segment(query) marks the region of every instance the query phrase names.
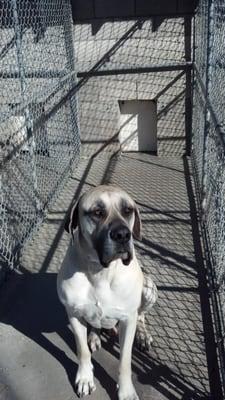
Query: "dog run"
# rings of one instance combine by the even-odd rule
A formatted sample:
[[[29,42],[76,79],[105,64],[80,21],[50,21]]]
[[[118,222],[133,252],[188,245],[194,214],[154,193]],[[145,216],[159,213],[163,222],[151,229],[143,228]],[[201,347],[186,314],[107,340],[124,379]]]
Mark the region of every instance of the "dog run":
[[[70,400],[85,396],[93,400],[172,400],[187,399],[204,400],[225,398],[224,324],[225,284],[224,262],[225,256],[225,227],[224,110],[225,76],[224,72],[225,8],[220,0],[166,1],[68,0],[1,0],[0,5],[0,319],[0,400]]]

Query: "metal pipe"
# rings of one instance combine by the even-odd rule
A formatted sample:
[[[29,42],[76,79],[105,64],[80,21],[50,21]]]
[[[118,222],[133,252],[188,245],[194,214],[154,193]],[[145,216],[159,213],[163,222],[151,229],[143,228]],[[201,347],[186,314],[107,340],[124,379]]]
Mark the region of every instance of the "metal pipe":
[[[185,102],[185,131],[186,149],[186,153],[189,157],[190,156],[191,148],[191,142],[192,120],[192,85],[191,87],[192,81],[192,70],[193,69],[189,68],[184,72],[186,72],[186,76],[185,83],[186,81]],[[190,17],[185,19],[184,25],[185,39],[185,57],[186,63],[191,63],[192,66],[192,49],[191,45],[192,29],[192,21]]]
[[[192,67],[192,62],[186,62],[188,63],[178,64],[162,64],[149,66],[145,67],[132,68],[114,69],[104,70],[98,71],[100,70],[82,71],[77,73],[77,77],[79,78],[92,77],[96,77],[114,75],[115,75],[138,74],[156,72],[178,71],[186,71],[191,69]]]
[[[27,79],[39,78],[44,79],[57,78],[64,78],[65,75],[66,77],[66,73],[65,72],[57,71],[51,71],[40,70],[36,71],[29,72],[24,71],[23,74],[24,78]],[[11,72],[11,73],[7,71],[6,72],[2,71],[0,71],[0,79],[19,79],[21,76],[20,72],[14,71],[16,72]]]

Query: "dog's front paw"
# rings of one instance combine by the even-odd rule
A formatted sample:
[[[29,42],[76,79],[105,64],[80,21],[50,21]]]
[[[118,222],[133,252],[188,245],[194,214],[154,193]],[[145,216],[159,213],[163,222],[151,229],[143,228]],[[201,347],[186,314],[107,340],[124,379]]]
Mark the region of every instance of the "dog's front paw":
[[[139,398],[132,383],[128,383],[130,384],[123,384],[119,385],[118,392],[118,399],[121,400],[139,400]]]
[[[90,349],[92,353],[100,349],[101,347],[101,340],[100,336],[97,332],[93,331],[91,331],[88,337],[88,344]]]
[[[84,364],[79,366],[76,377],[75,384],[76,388],[76,392],[79,397],[82,397],[91,394],[96,388],[95,384],[94,383],[94,377],[91,363],[89,364]]]

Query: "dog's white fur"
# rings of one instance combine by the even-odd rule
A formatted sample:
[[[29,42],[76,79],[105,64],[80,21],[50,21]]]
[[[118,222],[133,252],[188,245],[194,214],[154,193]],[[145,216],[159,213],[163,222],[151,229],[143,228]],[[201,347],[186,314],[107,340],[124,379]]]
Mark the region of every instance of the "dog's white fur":
[[[124,265],[122,258],[115,258],[109,264],[107,268],[103,268],[92,242],[92,235],[97,223],[90,218],[86,217],[84,212],[99,198],[103,201],[107,209],[107,215],[105,225],[114,219],[119,218],[133,231],[135,223],[135,214],[126,221],[119,208],[119,201],[124,198],[135,207],[133,200],[122,190],[114,187],[101,186],[85,194],[79,204],[78,216],[79,220],[79,229],[86,241],[81,240],[80,232],[71,230],[73,236],[58,276],[58,294],[61,301],[65,306],[76,341],[77,353],[79,364],[76,377],[77,395],[83,396],[91,393],[95,388],[91,355],[88,344],[92,350],[98,349],[101,344],[97,329],[104,328],[109,329],[114,328],[119,320],[119,336],[121,349],[118,385],[118,394],[119,400],[138,400],[138,396],[133,385],[131,375],[131,356],[138,315],[138,311],[142,307],[143,287],[143,275],[135,254],[133,250],[133,257],[129,265]],[[86,322],[95,328],[88,338]],[[70,214],[70,228],[72,228],[72,219],[74,215]],[[133,248],[132,236],[130,244]],[[108,246],[114,245],[109,241]]]

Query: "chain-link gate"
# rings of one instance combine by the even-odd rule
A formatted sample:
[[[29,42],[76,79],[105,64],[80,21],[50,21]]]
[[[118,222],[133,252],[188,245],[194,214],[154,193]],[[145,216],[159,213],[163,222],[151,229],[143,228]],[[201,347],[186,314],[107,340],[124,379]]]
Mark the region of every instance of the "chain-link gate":
[[[225,33],[225,3],[221,0],[200,0],[195,21],[195,48],[193,114],[193,139],[192,158],[194,167],[202,227],[207,260],[209,281],[217,340],[217,346],[223,383],[225,389],[225,355],[224,350],[225,324],[225,140],[225,102],[224,98],[225,88],[225,55],[224,51]]]
[[[78,159],[79,151],[79,136],[76,97],[72,97],[59,107],[55,107],[75,83],[74,56],[73,46],[71,12],[69,0],[0,0],[0,7],[0,114],[0,273],[6,265],[11,266],[15,265],[22,245],[32,232],[43,219],[45,211],[68,171],[74,159]]]

